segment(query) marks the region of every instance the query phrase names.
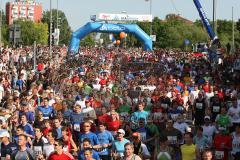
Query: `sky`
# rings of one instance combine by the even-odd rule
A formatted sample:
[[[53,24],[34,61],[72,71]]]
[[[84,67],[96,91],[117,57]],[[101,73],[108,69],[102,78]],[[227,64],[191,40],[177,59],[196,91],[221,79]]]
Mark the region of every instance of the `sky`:
[[[150,14],[150,3],[143,0],[58,0],[58,4],[59,10],[62,10],[65,14],[72,29],[74,31],[81,27],[81,26],[90,21],[90,15],[97,15],[100,13],[120,13],[124,11],[128,14]],[[152,13],[154,17],[158,17],[163,20],[167,14],[172,13],[179,14],[183,17],[195,21],[196,19],[200,19],[197,10],[194,5],[193,0],[152,0]],[[217,19],[226,19],[230,20],[232,17],[232,7],[234,7],[234,20],[240,19],[240,0],[216,0],[217,4],[216,13],[217,11]],[[213,0],[199,0],[203,7],[209,19],[212,19],[212,6]],[[50,0],[35,0],[43,5],[43,10],[49,10],[50,6]],[[57,0],[52,0],[52,7],[57,9]],[[2,3],[2,7],[9,0],[0,0]]]

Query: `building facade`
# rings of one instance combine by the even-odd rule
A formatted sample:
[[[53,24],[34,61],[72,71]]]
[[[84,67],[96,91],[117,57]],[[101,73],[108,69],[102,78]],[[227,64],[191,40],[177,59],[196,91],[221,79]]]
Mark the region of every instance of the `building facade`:
[[[42,5],[39,3],[35,2],[35,0],[17,0],[13,2],[8,2],[6,5],[6,14],[7,24],[9,25],[13,24],[14,21],[20,19],[30,20],[36,22],[40,22],[42,18]]]

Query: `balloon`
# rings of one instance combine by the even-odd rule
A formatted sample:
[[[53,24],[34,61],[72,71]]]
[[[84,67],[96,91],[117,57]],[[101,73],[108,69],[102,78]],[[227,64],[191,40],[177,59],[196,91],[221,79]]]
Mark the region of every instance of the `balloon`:
[[[120,45],[121,41],[119,40],[117,40],[116,43],[118,45]]]
[[[120,33],[120,38],[123,39],[126,37],[126,34],[123,32]]]

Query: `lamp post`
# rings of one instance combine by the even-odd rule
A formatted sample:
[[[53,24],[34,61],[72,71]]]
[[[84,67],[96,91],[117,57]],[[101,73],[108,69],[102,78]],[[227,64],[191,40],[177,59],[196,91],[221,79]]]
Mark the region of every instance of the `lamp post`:
[[[150,15],[152,15],[152,0],[150,0],[150,6],[149,11],[150,9]],[[152,35],[152,22],[151,20],[150,29],[150,35]]]
[[[59,25],[58,22],[59,24],[58,19],[59,21],[58,14],[58,0],[57,1],[57,14],[56,12],[57,16],[57,22],[56,20],[57,25],[56,23],[57,28],[57,32],[58,32],[58,28],[59,30],[58,25]],[[59,34],[58,37],[56,41],[56,45],[58,45],[59,41]]]
[[[49,44],[50,42],[49,47],[50,57],[52,60],[52,0],[50,0],[50,26],[49,39]]]
[[[2,27],[2,0],[1,0],[0,5],[0,13],[1,11],[0,15],[1,13],[0,18],[0,47],[2,47],[2,31],[1,33]]]
[[[232,40],[231,53],[234,54],[235,50],[235,33],[234,30],[235,32],[235,28],[234,24],[235,26],[234,19],[234,7],[232,7]]]
[[[216,13],[216,0],[213,0],[213,29],[216,35],[217,35],[217,28],[216,30],[217,26]]]

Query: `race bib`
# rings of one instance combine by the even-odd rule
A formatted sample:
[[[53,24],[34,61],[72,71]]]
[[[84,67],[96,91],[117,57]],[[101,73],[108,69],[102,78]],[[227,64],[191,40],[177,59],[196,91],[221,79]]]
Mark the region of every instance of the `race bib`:
[[[35,157],[35,158],[39,155],[43,154],[42,147],[40,146],[33,146],[33,150]]]
[[[143,141],[147,140],[146,139],[146,132],[140,132],[142,142]]]
[[[119,114],[121,115],[120,116],[122,117],[126,117],[130,114],[127,112],[123,112]]]
[[[224,151],[215,151],[215,158],[218,159],[223,159],[224,157]]]
[[[167,138],[170,144],[177,144],[177,136],[167,136]]]
[[[80,132],[80,124],[74,124],[73,127],[74,131]]]
[[[44,153],[46,156],[47,157],[54,151],[54,147],[51,145],[47,145],[43,147],[44,151]]]
[[[173,119],[175,121],[178,117],[179,114],[171,114],[172,121]]]
[[[100,153],[108,151],[107,150],[107,148],[104,148],[102,147],[96,150]]]
[[[213,112],[219,112],[220,110],[220,106],[213,106]]]
[[[196,103],[196,108],[198,109],[202,109],[203,107],[203,103]]]
[[[161,107],[165,109],[168,108],[168,104],[161,104]]]
[[[17,149],[17,147],[11,147],[12,152],[13,151]]]
[[[162,113],[160,112],[155,112],[153,115],[153,119],[154,121],[158,121],[161,120],[162,116]]]

